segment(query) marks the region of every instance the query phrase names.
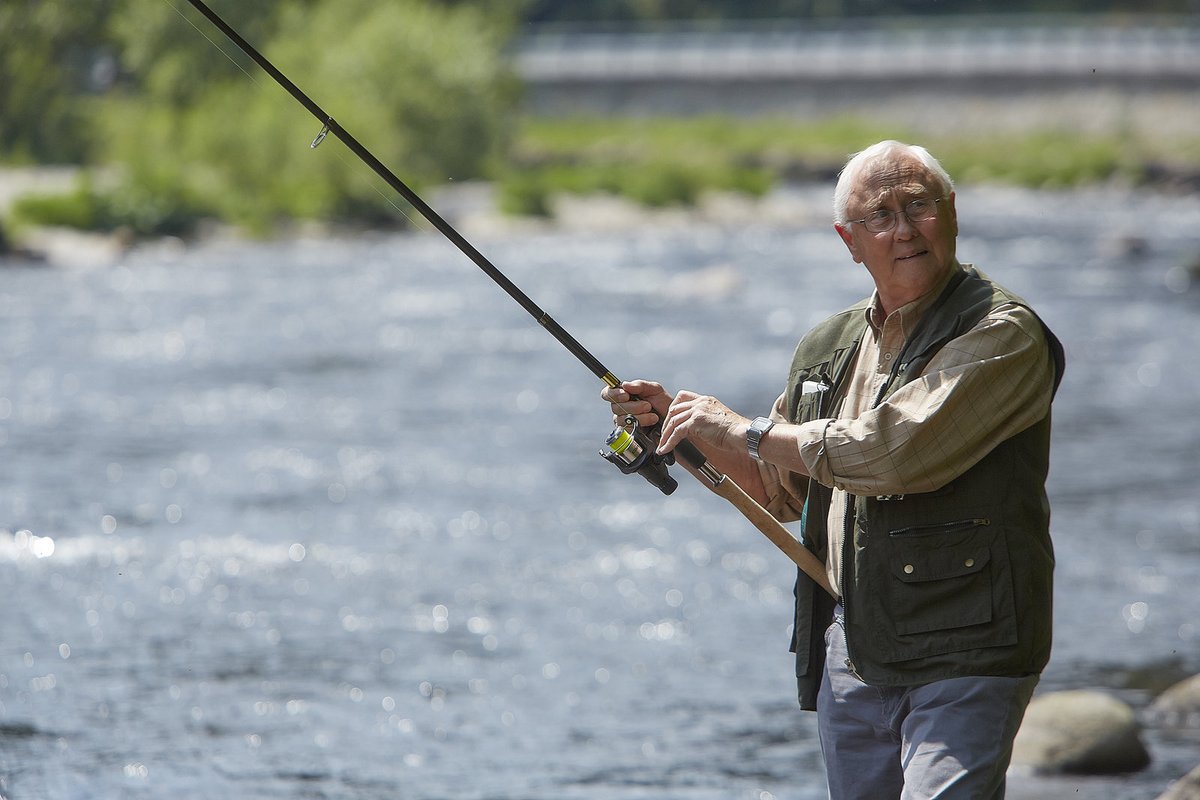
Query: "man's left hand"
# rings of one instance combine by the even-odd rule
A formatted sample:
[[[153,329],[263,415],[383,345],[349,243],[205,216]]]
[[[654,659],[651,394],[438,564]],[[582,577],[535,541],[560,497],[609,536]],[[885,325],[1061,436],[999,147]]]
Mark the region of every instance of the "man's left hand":
[[[745,451],[745,438],[750,420],[734,412],[714,397],[698,394],[685,390],[677,393],[665,416],[658,452],[665,453],[673,450],[680,441],[686,438],[702,448],[733,453]]]

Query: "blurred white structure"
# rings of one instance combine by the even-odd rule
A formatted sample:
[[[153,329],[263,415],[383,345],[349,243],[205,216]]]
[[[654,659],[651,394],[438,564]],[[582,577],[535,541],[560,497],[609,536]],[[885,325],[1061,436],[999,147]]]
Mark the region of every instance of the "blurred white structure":
[[[935,102],[943,124],[968,121],[982,112],[996,126],[996,104],[1019,101],[1018,117],[1006,122],[1024,125],[1037,120],[1089,127],[1164,125],[1194,131],[1200,121],[1200,18],[1144,16],[1116,20],[1050,16],[937,18],[862,21],[813,28],[791,21],[725,30],[677,28],[638,33],[542,31],[521,39],[514,54],[515,67],[525,84],[528,109],[540,113],[811,115],[867,112],[907,121],[932,120],[934,110],[918,101]]]

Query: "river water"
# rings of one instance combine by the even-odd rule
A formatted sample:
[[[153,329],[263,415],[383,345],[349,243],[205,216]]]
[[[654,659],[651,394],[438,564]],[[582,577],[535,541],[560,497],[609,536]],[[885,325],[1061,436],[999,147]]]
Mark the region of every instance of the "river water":
[[[0,270],[0,582],[6,593],[0,639],[0,794],[7,798],[369,798],[515,800],[816,800],[825,792],[813,717],[796,709],[788,641],[793,567],[734,511],[680,472],[681,489],[667,499],[639,479],[623,477],[596,455],[611,426],[597,380],[439,235],[422,233],[137,249],[109,268],[41,268],[11,264]],[[1200,254],[1200,199],[1119,192],[1038,193],[968,187],[959,192],[960,254],[1031,300],[1066,344],[1070,366],[1056,405],[1051,489],[1057,552],[1056,649],[1040,690],[1099,687],[1143,708],[1153,692],[1130,675],[1200,673],[1200,503],[1198,499],[1200,290],[1185,268]],[[815,321],[868,293],[868,282],[823,219],[827,189],[792,189],[793,221],[645,225],[621,229],[484,231],[473,242],[616,373],[712,393],[749,415],[766,412],[780,388],[795,339]],[[1155,761],[1145,772],[1110,780],[1013,778],[1014,795],[1148,799],[1200,761],[1200,736],[1149,728],[1144,734]]]

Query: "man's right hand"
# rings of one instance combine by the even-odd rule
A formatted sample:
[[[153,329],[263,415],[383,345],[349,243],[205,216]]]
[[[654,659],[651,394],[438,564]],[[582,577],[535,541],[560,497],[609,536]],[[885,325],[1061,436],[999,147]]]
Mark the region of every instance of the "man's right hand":
[[[646,428],[654,426],[665,416],[673,398],[659,383],[645,380],[624,381],[620,386],[614,388],[606,387],[601,393],[601,397],[610,402],[616,424],[620,425],[625,416],[632,414],[637,420],[639,426]]]

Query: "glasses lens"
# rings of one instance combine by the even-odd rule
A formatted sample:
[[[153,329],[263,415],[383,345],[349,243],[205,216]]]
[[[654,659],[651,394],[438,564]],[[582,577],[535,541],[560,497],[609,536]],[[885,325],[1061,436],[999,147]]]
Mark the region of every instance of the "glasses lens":
[[[938,199],[930,198],[918,198],[905,205],[904,214],[911,222],[920,222],[934,218],[937,214],[937,205]],[[880,209],[865,217],[861,222],[867,230],[873,233],[881,233],[892,229],[896,225],[897,212],[886,209]]]
[[[895,213],[889,210],[884,209],[880,209],[867,216],[864,220],[864,225],[868,231],[876,233],[887,231],[893,227],[895,223]]]
[[[905,213],[908,218],[913,221],[923,221],[931,218],[936,215],[937,205],[935,200],[927,198],[921,198],[911,201],[905,208]]]

